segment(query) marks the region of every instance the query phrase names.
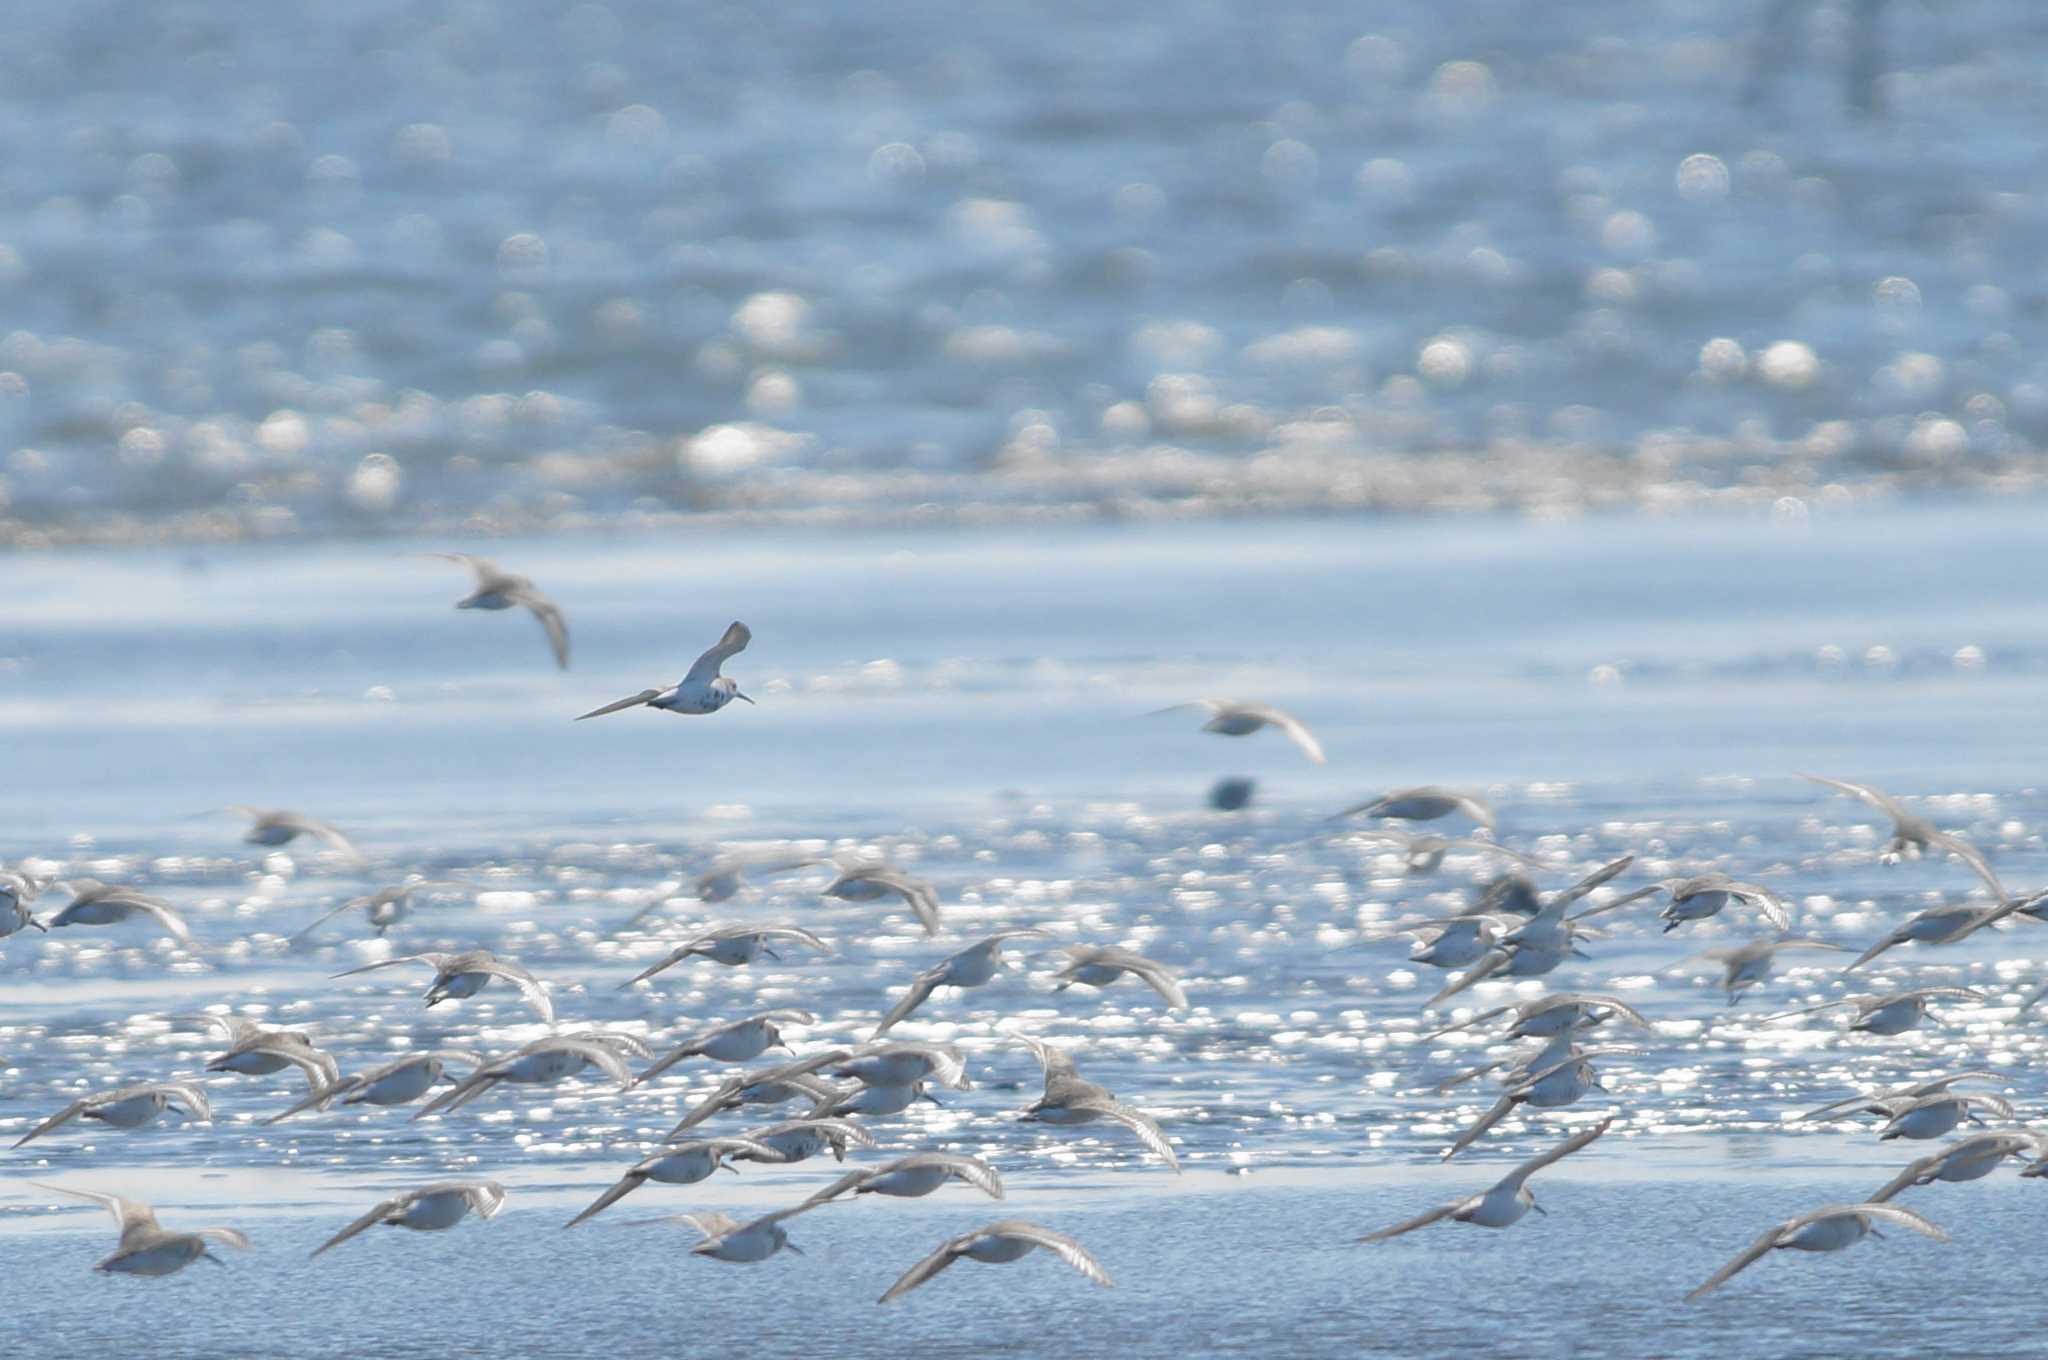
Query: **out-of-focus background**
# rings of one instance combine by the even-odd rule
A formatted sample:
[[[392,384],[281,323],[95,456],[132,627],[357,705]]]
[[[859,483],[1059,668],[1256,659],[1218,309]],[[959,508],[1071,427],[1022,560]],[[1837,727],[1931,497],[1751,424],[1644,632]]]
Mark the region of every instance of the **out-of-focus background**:
[[[798,1052],[861,1042],[915,972],[997,928],[1030,927],[1014,971],[971,993],[944,989],[891,1034],[958,1043],[976,1086],[873,1124],[880,1159],[930,1147],[989,1157],[1010,1191],[822,1208],[791,1231],[810,1254],[739,1267],[690,1258],[687,1228],[627,1226],[647,1214],[786,1208],[843,1168],[822,1159],[646,1191],[573,1235],[561,1230],[725,1073],[693,1061],[627,1093],[593,1079],[502,1093],[446,1119],[353,1105],[273,1123],[300,1079],[208,1076],[214,1122],[65,1128],[0,1156],[0,1354],[249,1357],[1058,1355],[1626,1355],[2038,1355],[2039,1311],[2010,1264],[2040,1238],[2040,1187],[2009,1172],[1903,1192],[1955,1236],[1764,1260],[1697,1311],[1677,1300],[1775,1220],[1868,1195],[1928,1147],[1794,1115],[1853,1093],[1973,1068],[2043,1125],[2042,934],[2029,922],[1839,970],[1908,915],[1992,891],[1941,852],[1887,867],[1890,818],[1793,772],[1870,781],[1980,849],[2016,893],[2048,884],[2042,457],[2048,8],[2006,0],[1421,0],[1398,4],[342,3],[15,4],[0,35],[0,862],[44,878],[125,883],[173,904],[192,943],[138,920],[0,938],[0,1144],[95,1089],[198,1073],[218,1047],[197,1011],[304,1029],[353,1073],[412,1048],[504,1053],[549,1031],[505,986],[427,1010],[414,969],[338,974],[401,953],[489,948],[543,978],[562,1028],[614,1027],[666,1049],[713,1022],[799,1005]],[[1744,905],[1665,935],[1650,903],[1608,917],[1553,974],[1486,981],[1429,1009],[1447,977],[1394,927],[1467,910],[1506,862],[1469,844],[1425,863],[1340,809],[1421,783],[1484,795],[1542,893],[1633,854],[1602,900],[1665,878],[1723,871],[1781,894],[1799,932],[1857,952],[1787,950],[1772,977],[1731,999],[1711,951],[1766,933]],[[1620,992],[1650,1019],[1577,1106],[1513,1116],[1448,1166],[1437,1154],[1498,1096],[1451,1073],[1514,1052],[1490,1030],[1440,1027],[1546,989]],[[30,1179],[155,1199],[168,1226],[244,1226],[255,1249],[164,1281],[90,1278],[113,1234]],[[1099,1291],[1048,1258],[956,1270],[882,1311],[887,1283],[949,1236],[1012,1215],[1075,1233],[1119,1282]],[[1537,1182],[1547,1209],[1503,1234],[1445,1224],[1369,1249],[1358,1235],[1492,1183],[1518,1161],[1611,1114],[1612,1132]],[[1085,1074],[1158,1118],[1186,1168],[1178,1177],[1118,1128],[1021,1122],[1041,1075],[1013,1028],[1070,1048]],[[697,878],[724,856],[888,858],[944,904],[933,938],[900,902],[829,898],[823,858],[706,901]],[[511,1187],[502,1218],[429,1235],[378,1229],[313,1262],[312,1247],[394,1190],[481,1175]],[[705,716],[574,714],[675,679],[738,618],[754,638],[724,669],[755,700]],[[703,927],[797,921],[834,948],[622,982]],[[456,612],[471,578],[432,551],[486,552],[557,602],[568,624],[567,670],[525,610]],[[1922,1027],[1883,1038],[1777,1012],[1910,985],[1951,987]],[[1185,1010],[1132,982],[1055,991],[1062,945],[1135,946],[1180,974]],[[1270,730],[1228,738],[1165,706],[1202,695],[1269,702],[1316,733],[1327,764]],[[235,803],[332,822],[364,853],[248,843]],[[347,903],[421,873],[441,883],[383,938]]]
[[[552,529],[671,516],[773,515],[815,523],[916,516],[1646,505],[2037,487],[2048,414],[2040,270],[2048,207],[2038,129],[2048,94],[2048,10],[1992,0],[1599,0],[1535,7],[1474,0],[1364,5],[439,3],[369,0],[317,7],[94,3],[21,6],[0,57],[0,541]]]

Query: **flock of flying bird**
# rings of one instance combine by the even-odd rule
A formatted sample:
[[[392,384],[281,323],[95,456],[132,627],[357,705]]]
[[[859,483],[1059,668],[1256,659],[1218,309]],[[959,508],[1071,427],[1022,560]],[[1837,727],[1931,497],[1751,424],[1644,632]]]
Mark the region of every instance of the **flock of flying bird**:
[[[632,1091],[690,1061],[753,1064],[817,1017],[796,1008],[770,1009],[693,1033],[660,1054],[625,1030],[559,1027],[548,985],[516,961],[476,949],[395,955],[337,973],[339,979],[407,965],[431,972],[424,1005],[468,999],[494,983],[510,987],[553,1032],[495,1056],[456,1045],[418,1049],[350,1075],[304,1034],[218,1013],[192,1017],[215,1028],[227,1047],[205,1069],[257,1078],[296,1069],[307,1089],[267,1123],[353,1106],[393,1107],[427,1099],[413,1118],[450,1117],[505,1085],[545,1085],[593,1071]],[[863,1041],[739,1071],[688,1108],[657,1149],[636,1161],[565,1226],[581,1225],[651,1183],[684,1187],[748,1163],[783,1166],[878,1146],[866,1123],[904,1111],[936,1087],[970,1086],[963,1053],[951,1044],[890,1039],[890,1032],[943,988],[979,988],[1002,972],[1007,947],[1047,932],[1024,927],[998,931],[916,972]],[[1790,934],[1793,908],[1768,887],[1717,873],[1656,881],[1593,906],[1590,897],[1632,867],[1626,855],[1546,898],[1518,871],[1494,880],[1466,912],[1395,924],[1384,934],[1414,936],[1412,961],[1460,972],[1424,1005],[1436,1009],[1484,980],[1541,977],[1575,957],[1600,930],[1583,922],[1659,896],[1666,932],[1737,909],[1761,915],[1777,933],[1707,955],[1722,964],[1728,1000],[1765,979],[1782,949],[1843,950],[1835,942]],[[1619,996],[1561,991],[1471,1014],[1421,1038],[1496,1025],[1534,1049],[1449,1077],[1438,1091],[1491,1076],[1500,1095],[1442,1154],[1454,1158],[1515,1112],[1560,1110],[1601,1089],[1595,1060],[1627,1048],[1586,1045],[1590,1030],[1617,1022],[1650,1031],[1650,1021]],[[2048,1176],[2048,1136],[2018,1127],[1976,1133],[1916,1161],[1861,1203],[1826,1206],[1772,1226],[1689,1296],[1698,1299],[1773,1250],[1838,1251],[1891,1224],[1946,1241],[1941,1227],[1892,1201],[1911,1186],[1979,1179],[2011,1157],[2028,1160],[2023,1176]],[[695,1255],[752,1263],[796,1247],[787,1227],[797,1216],[858,1196],[923,1197],[955,1181],[998,1201],[1007,1197],[996,1166],[966,1153],[926,1149],[844,1173],[797,1203],[743,1222],[716,1212],[674,1216],[699,1232]],[[2012,917],[2048,920],[2048,894],[2011,896],[1976,848],[1867,785],[1803,776],[1870,805],[1892,822],[1886,862],[1933,852],[1955,856],[1981,877],[1991,896],[1923,910],[1877,941],[1844,970],[1853,972],[1898,945],[1955,943]],[[1432,873],[1453,850],[1498,855],[1534,870],[1550,866],[1492,840],[1494,811],[1479,797],[1430,786],[1393,792],[1337,813],[1381,822],[1365,839],[1394,845],[1411,873]],[[189,947],[192,933],[172,903],[131,887],[76,877],[52,882],[20,870],[0,871],[0,935],[147,920]],[[709,905],[736,896],[747,877],[827,865],[826,895],[857,903],[898,897],[930,936],[941,932],[942,903],[931,886],[882,861],[794,855],[720,858],[695,883],[695,897]],[[1050,1126],[1117,1125],[1178,1173],[1179,1155],[1154,1118],[1079,1072],[1071,1054],[1022,1032],[1006,1031],[1038,1059],[1044,1090],[1019,1115]],[[1918,1084],[1854,1096],[1810,1113],[1810,1120],[1879,1115],[1882,1139],[1931,1140],[1985,1115],[2015,1119],[2003,1097],[1954,1089],[1995,1072],[1961,1072]],[[166,1230],[147,1205],[91,1189],[40,1186],[106,1207],[121,1236],[98,1270],[161,1276],[249,1240],[235,1229]],[[1110,1276],[1074,1237],[1009,1217],[947,1239],[879,1296],[890,1303],[961,1259],[997,1264],[1046,1250],[1098,1285]],[[1606,1135],[1612,1114],[1518,1165],[1492,1185],[1358,1239],[1378,1243],[1443,1220],[1504,1229],[1540,1207],[1528,1185],[1536,1174]],[[508,1196],[497,1181],[434,1181],[382,1200],[315,1249],[315,1257],[380,1224],[425,1231],[496,1216]],[[168,1079],[88,1093],[28,1129],[17,1148],[81,1121],[132,1130],[171,1112],[210,1121],[208,1090],[196,1080]],[[692,959],[735,969],[791,949],[831,954],[829,942],[799,925],[732,923],[696,931],[619,986],[632,988]],[[702,716],[746,697],[722,669],[752,638],[736,621],[675,686],[648,690],[580,715],[587,719],[638,706]],[[1068,946],[1056,985],[1102,987],[1135,977],[1174,1010],[1190,1004],[1173,968],[1106,942]],[[1776,1019],[1851,1005],[1851,1030],[1883,1037],[1917,1027],[1935,1000],[1986,998],[1971,989],[1934,986],[1829,1001]],[[458,608],[531,610],[566,668],[569,636],[560,610],[526,581],[472,555],[444,554],[473,568],[478,587]],[[1240,737],[1273,727],[1319,764],[1322,746],[1299,719],[1264,704],[1201,698],[1207,732]],[[341,913],[358,912],[379,936],[404,921],[412,896],[476,886],[417,876],[338,905],[300,933],[304,938]],[[368,863],[333,826],[291,812],[240,807],[250,844],[274,848],[311,836],[357,866]],[[796,1101],[808,1106],[800,1116],[710,1137],[698,1127],[723,1114]],[[1474,835],[1447,838],[1395,827],[1457,816],[1475,823]],[[72,899],[45,920],[31,909],[54,886]]]

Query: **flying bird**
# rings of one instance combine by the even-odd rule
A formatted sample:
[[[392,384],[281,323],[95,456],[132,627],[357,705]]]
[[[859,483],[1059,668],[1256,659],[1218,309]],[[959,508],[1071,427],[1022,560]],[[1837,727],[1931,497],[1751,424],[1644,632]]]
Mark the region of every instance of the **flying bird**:
[[[332,974],[335,979],[407,963],[423,963],[436,973],[424,997],[428,1009],[445,1000],[471,998],[495,978],[512,983],[544,1022],[554,1022],[553,1004],[539,978],[522,966],[481,949],[452,954],[429,952],[393,957]]]
[[[1684,1298],[1691,1303],[1714,1290],[1773,1250],[1786,1249],[1811,1252],[1831,1252],[1844,1249],[1869,1236],[1881,1236],[1875,1229],[1878,1222],[1901,1226],[1943,1243],[1950,1240],[1946,1232],[1917,1213],[1893,1205],[1875,1202],[1848,1206],[1830,1206],[1787,1220],[1766,1230],[1742,1252]]]
[[[1158,716],[1191,708],[1200,708],[1210,715],[1200,730],[1227,736],[1245,736],[1271,725],[1282,732],[1315,764],[1325,764],[1326,759],[1321,745],[1306,725],[1289,713],[1262,703],[1214,698],[1198,698],[1156,710],[1145,716]]]
[[[117,1250],[96,1264],[95,1271],[157,1277],[175,1273],[201,1257],[221,1263],[208,1248],[216,1243],[246,1250],[250,1239],[236,1229],[206,1228],[188,1232],[174,1232],[161,1228],[150,1205],[118,1196],[36,1182],[29,1183],[39,1188],[95,1203],[108,1210],[118,1225],[121,1233]]]
[[[1097,1285],[1111,1287],[1114,1281],[1089,1252],[1073,1237],[1023,1220],[1002,1220],[947,1240],[937,1250],[913,1266],[880,1297],[878,1303],[888,1303],[921,1286],[959,1259],[999,1264],[1015,1261],[1037,1249],[1049,1251]]]
[[[504,1188],[496,1180],[437,1182],[384,1200],[312,1251],[315,1257],[378,1224],[422,1231],[448,1230],[473,1213],[486,1221],[496,1216],[507,1198]]]
[[[1452,1202],[1357,1239],[1363,1243],[1384,1241],[1445,1219],[1491,1228],[1505,1228],[1521,1220],[1530,1210],[1545,1213],[1526,1184],[1531,1175],[1579,1151],[1603,1135],[1613,1123],[1613,1116],[1526,1161],[1485,1191]]]
[[[737,681],[720,674],[721,666],[734,655],[744,650],[752,638],[746,624],[736,621],[731,623],[720,641],[700,655],[682,680],[668,689],[649,689],[578,716],[577,721],[641,706],[687,715],[713,714],[736,698],[752,704],[753,700],[739,690]]]
[[[475,577],[475,585],[471,594],[456,602],[456,609],[498,611],[519,607],[528,609],[543,627],[559,669],[568,670],[570,646],[565,619],[560,608],[537,590],[528,578],[506,572],[489,559],[470,554],[441,552],[429,555],[469,566]]]

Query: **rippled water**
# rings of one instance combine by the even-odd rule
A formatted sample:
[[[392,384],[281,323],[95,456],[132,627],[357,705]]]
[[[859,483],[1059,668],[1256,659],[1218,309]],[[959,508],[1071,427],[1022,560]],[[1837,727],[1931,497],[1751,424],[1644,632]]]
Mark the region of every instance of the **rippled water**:
[[[597,521],[763,517],[834,523],[886,517],[1645,504],[2038,486],[2048,387],[2029,284],[2042,247],[2042,184],[2028,126],[2008,116],[2045,94],[2039,27],[2024,6],[1571,4],[1543,21],[1480,0],[1373,7],[780,5],[770,23],[747,5],[370,3],[229,16],[203,4],[29,6],[0,57],[12,190],[0,203],[0,538],[191,539],[473,524],[564,530]],[[1858,116],[1844,87],[1861,10],[1879,10],[1881,117]]]
[[[1110,530],[707,535],[684,542],[555,538],[503,545],[568,611],[578,668],[557,675],[529,618],[453,613],[454,568],[360,546],[73,552],[17,558],[0,646],[6,861],[148,886],[188,914],[190,951],[139,926],[17,935],[0,944],[0,1136],[9,1141],[87,1089],[197,1072],[219,1045],[183,1016],[209,1006],[308,1030],[352,1071],[406,1048],[456,1043],[502,1052],[545,1031],[504,992],[423,1009],[424,969],[328,977],[391,950],[491,948],[536,970],[567,1023],[615,1025],[659,1043],[767,1005],[815,1008],[798,1049],[862,1038],[912,971],[1000,925],[1134,945],[1181,970],[1193,1008],[1173,1015],[1137,983],[1054,993],[1048,953],[979,992],[936,996],[900,1032],[959,1043],[976,1087],[877,1126],[882,1153],[939,1145],[988,1156],[1011,1188],[1000,1208],[956,1187],[927,1200],[829,1207],[793,1225],[811,1255],[742,1268],[688,1258],[686,1228],[629,1226],[664,1211],[779,1208],[823,1182],[829,1162],[643,1191],[570,1236],[559,1229],[717,1078],[703,1063],[626,1096],[592,1082],[499,1094],[447,1119],[351,1109],[264,1126],[302,1088],[297,1076],[213,1079],[214,1126],[61,1131],[17,1152],[0,1215],[0,1268],[22,1285],[13,1334],[61,1339],[53,1355],[137,1344],[175,1319],[190,1354],[362,1354],[361,1299],[379,1299],[378,1354],[483,1353],[504,1325],[562,1355],[639,1355],[796,1335],[822,1354],[1031,1350],[1443,1353],[1488,1344],[1562,1356],[1587,1342],[1680,1355],[1819,1344],[1900,1355],[1987,1317],[1986,1354],[2030,1345],[2005,1279],[2035,1188],[2011,1177],[1906,1192],[1957,1241],[1888,1240],[1836,1257],[1765,1260],[1702,1309],[1677,1299],[1773,1220],[1869,1193],[1927,1146],[1787,1118],[1863,1086],[1988,1065],[2027,1119],[2040,1113],[2040,1031],[2012,1010],[2048,971],[2027,923],[1944,950],[1896,949],[1850,987],[1830,954],[1785,954],[1779,976],[1729,1006],[1697,952],[1761,930],[1743,911],[1664,937],[1647,910],[1603,918],[1612,932],[1550,978],[1474,988],[1474,1009],[1553,986],[1620,990],[1657,1025],[1600,1068],[1614,1095],[1505,1125],[1446,1167],[1435,1154],[1494,1098],[1483,1084],[1435,1094],[1444,1076],[1507,1051],[1482,1032],[1423,1039],[1459,1012],[1422,1009],[1441,979],[1377,929],[1460,908],[1494,867],[1466,854],[1423,876],[1327,815],[1382,788],[1432,780],[1482,789],[1501,809],[1501,840],[1554,861],[1548,888],[1626,852],[1638,861],[1605,895],[1666,875],[1721,869],[1766,883],[1796,906],[1800,930],[1860,949],[1911,911],[1981,891],[1957,863],[1877,864],[1884,831],[1866,808],[1790,777],[1797,768],[1874,781],[1980,845],[2009,885],[2042,882],[2041,650],[2028,581],[2042,569],[2027,509],[1929,506],[1798,519],[1330,521]],[[821,900],[819,869],[761,880],[746,898],[707,907],[682,889],[721,848],[879,848],[939,889],[947,934],[929,941],[900,906]],[[112,1240],[101,1216],[57,1213],[27,1178],[143,1194],[174,1224],[243,1224],[256,1251],[158,1283],[87,1275]],[[1045,1220],[1088,1241],[1119,1284],[1098,1292],[1048,1259],[955,1270],[887,1312],[869,1302],[940,1238],[1007,1213]],[[1367,1249],[1354,1236],[1495,1180],[1514,1160],[1611,1111],[1616,1131],[1537,1183],[1549,1214],[1499,1234],[1452,1225]],[[1188,1168],[1178,1179],[1121,1132],[1018,1124],[1039,1074],[1008,1026],[1072,1047],[1085,1073],[1158,1116]],[[513,1190],[504,1217],[444,1234],[374,1233],[310,1264],[304,1252],[392,1188],[453,1175],[494,1175]],[[730,668],[761,704],[691,720],[639,712],[579,725],[569,715],[674,674],[735,615],[756,635]],[[618,986],[700,922],[798,920],[837,949],[738,969],[683,965],[634,990]],[[1839,1012],[1767,1025],[1775,1011],[1909,980],[1986,991],[1891,1040],[1842,1034]],[[1271,733],[1229,742],[1148,710],[1196,693],[1256,694],[1301,714],[1331,753],[1319,768]],[[289,939],[339,900],[411,871],[474,878],[480,890],[423,906],[382,945],[337,921],[297,947]],[[375,864],[240,846],[227,801],[293,806],[344,826]],[[1224,773],[1258,779],[1250,812],[1206,812],[1203,790]],[[715,559],[715,603],[675,588]],[[1559,1281],[1533,1315],[1511,1279]]]

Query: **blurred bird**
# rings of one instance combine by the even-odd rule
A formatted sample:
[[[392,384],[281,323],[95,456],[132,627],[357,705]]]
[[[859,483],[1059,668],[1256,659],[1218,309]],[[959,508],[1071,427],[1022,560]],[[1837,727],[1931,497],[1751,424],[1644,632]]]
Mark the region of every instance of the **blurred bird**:
[[[476,577],[473,592],[457,602],[455,609],[498,611],[519,607],[528,609],[543,627],[559,669],[568,670],[570,644],[565,620],[560,608],[539,592],[528,578],[505,572],[489,559],[469,554],[443,552],[428,555],[468,565]]]
[[[213,1243],[244,1249],[251,1245],[246,1235],[234,1229],[208,1228],[187,1232],[174,1232],[161,1228],[150,1205],[114,1195],[35,1182],[29,1182],[37,1188],[92,1202],[108,1210],[120,1228],[118,1249],[95,1265],[97,1271],[155,1277],[172,1274],[203,1257],[218,1265],[223,1263],[208,1248]]]
[[[1322,747],[1306,725],[1292,715],[1262,703],[1213,698],[1198,698],[1156,710],[1145,716],[1159,716],[1192,708],[1203,709],[1210,717],[1200,730],[1220,735],[1233,736],[1248,735],[1270,725],[1284,733],[1314,764],[1325,764],[1326,760]]]

